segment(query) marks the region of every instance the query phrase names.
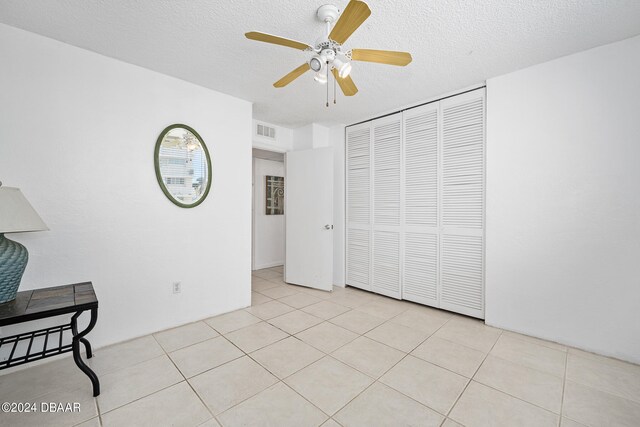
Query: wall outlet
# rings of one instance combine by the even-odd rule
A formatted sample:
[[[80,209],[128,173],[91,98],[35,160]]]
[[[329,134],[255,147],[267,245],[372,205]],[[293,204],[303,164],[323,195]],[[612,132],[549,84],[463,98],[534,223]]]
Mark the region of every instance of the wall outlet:
[[[181,293],[181,282],[173,282],[172,289],[174,294]]]

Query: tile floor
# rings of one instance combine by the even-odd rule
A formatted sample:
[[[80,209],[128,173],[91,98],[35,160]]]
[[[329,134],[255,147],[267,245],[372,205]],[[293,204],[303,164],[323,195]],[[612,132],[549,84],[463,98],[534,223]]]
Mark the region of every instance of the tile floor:
[[[0,401],[21,402],[80,402],[81,413],[47,414],[0,414],[0,425],[5,426],[279,426],[537,426],[640,426],[640,367],[549,342],[489,327],[474,319],[349,288],[337,288],[330,293],[284,284],[280,267],[253,272],[252,307],[102,349],[89,361],[101,377],[102,393],[97,399],[91,398],[89,382],[69,358],[0,376]]]

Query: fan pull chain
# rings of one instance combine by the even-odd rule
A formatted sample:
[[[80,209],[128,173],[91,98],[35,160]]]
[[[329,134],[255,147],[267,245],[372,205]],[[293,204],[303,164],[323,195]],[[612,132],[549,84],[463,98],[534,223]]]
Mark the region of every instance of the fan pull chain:
[[[333,90],[334,94],[334,98],[333,103],[336,104],[336,79],[334,78]]]
[[[327,80],[326,99],[326,107],[329,107],[329,101],[328,103],[329,97],[329,82],[328,84],[329,78],[329,63],[327,60],[326,64],[327,76]]]

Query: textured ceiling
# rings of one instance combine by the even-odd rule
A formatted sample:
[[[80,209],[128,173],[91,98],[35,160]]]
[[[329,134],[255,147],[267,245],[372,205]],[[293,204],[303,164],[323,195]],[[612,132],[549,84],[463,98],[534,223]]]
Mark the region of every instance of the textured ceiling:
[[[302,51],[246,40],[243,33],[252,29],[312,43],[323,34],[323,24],[314,19],[317,7],[330,0],[215,1],[204,0],[0,0],[0,22],[30,31],[254,102],[254,118],[294,128],[311,122],[328,123],[351,123],[481,82],[488,78],[579,51],[640,34],[640,0],[368,0],[372,15],[347,42],[347,47],[411,51],[414,61],[405,68],[368,63],[355,63],[351,75],[361,92],[350,98],[339,96],[337,105],[325,108],[325,87],[314,82],[310,72],[283,89],[274,89],[272,83],[302,63],[308,57]],[[335,0],[334,4],[342,9],[348,1]]]

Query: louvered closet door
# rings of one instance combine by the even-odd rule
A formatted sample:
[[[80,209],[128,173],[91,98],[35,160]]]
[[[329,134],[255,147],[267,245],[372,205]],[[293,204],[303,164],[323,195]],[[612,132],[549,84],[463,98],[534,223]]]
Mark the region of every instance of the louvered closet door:
[[[372,132],[368,123],[347,128],[346,143],[346,205],[347,228],[346,267],[346,284],[371,291],[370,259],[371,255],[371,187],[370,183],[371,167],[371,140]]]
[[[401,274],[401,176],[402,158],[401,154],[402,146],[402,114],[398,113],[372,122],[373,166],[372,174],[373,190],[373,234],[372,257],[372,290],[378,293],[396,298],[401,298],[400,278]]]
[[[403,299],[438,307],[438,248],[439,244],[438,213],[438,102],[405,111],[403,116],[404,146],[404,268],[402,287],[402,295]]]
[[[440,101],[442,129],[441,162],[441,207],[440,218],[441,224],[440,247],[440,307],[476,317],[484,318],[484,233],[484,139],[485,127],[484,89]]]

